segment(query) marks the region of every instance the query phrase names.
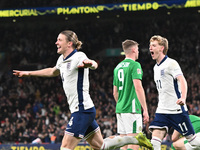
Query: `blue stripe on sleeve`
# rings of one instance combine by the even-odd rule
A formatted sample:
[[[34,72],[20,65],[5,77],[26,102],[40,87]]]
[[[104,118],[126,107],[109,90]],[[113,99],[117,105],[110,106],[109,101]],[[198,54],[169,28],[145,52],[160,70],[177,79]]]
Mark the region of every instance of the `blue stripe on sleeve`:
[[[84,68],[79,68],[78,71],[78,77],[77,88],[78,94],[79,106],[79,110],[83,110],[83,80],[84,72]]]
[[[174,86],[176,94],[179,100],[180,96],[181,97],[180,93],[178,89],[178,84],[177,80],[174,80]]]
[[[176,80],[174,80],[174,86],[176,94],[178,99],[181,98],[181,95],[178,89],[178,81]],[[184,106],[181,106],[182,111],[184,112],[185,110]]]

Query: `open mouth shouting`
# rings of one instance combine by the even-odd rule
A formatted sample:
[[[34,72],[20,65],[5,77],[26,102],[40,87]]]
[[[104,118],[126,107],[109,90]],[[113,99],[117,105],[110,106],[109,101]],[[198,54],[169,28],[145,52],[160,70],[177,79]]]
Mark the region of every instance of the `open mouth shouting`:
[[[152,57],[154,56],[154,52],[152,51],[150,52]]]

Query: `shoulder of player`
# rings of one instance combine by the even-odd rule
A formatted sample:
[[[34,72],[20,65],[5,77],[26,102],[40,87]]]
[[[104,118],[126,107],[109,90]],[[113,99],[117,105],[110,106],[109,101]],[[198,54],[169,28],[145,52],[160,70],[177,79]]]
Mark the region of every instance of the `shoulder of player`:
[[[126,61],[124,62],[129,62],[136,65],[142,65],[137,61],[135,61],[131,59],[126,59],[123,61],[122,62]]]
[[[74,58],[79,59],[77,60],[88,59],[87,55],[83,52],[81,51],[79,51],[75,53]]]
[[[87,55],[85,53],[81,51],[78,51],[74,54],[79,55]]]
[[[135,64],[136,66],[141,68],[141,64],[139,62],[135,61]]]
[[[117,65],[114,70],[118,70],[120,68],[127,67],[132,68],[139,67],[137,66],[141,67],[140,63],[130,59],[125,59],[123,60],[117,64]]]
[[[169,62],[177,62],[175,59],[168,57],[166,60]]]
[[[172,67],[175,66],[179,65],[179,64],[175,59],[169,58],[167,60],[167,64]]]
[[[131,65],[133,67],[141,67],[141,64],[137,61],[136,61],[129,59],[128,61]]]

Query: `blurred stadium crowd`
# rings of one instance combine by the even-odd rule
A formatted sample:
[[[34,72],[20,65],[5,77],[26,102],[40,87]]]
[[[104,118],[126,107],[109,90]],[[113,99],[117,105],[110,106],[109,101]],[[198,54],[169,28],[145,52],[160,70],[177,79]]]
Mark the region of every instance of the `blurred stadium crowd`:
[[[18,78],[12,75],[12,69],[33,70],[55,65],[56,61],[59,56],[56,52],[55,44],[58,33],[66,28],[75,31],[82,42],[83,40],[83,51],[91,58],[96,60],[99,64],[99,69],[90,71],[90,93],[96,107],[96,118],[101,128],[104,138],[116,134],[115,102],[112,93],[112,88],[113,70],[116,64],[124,58],[124,56],[107,57],[102,55],[102,51],[107,48],[120,48],[122,42],[126,39],[131,39],[136,40],[139,44],[140,51],[139,62],[141,63],[144,73],[142,82],[145,90],[148,107],[149,108],[150,122],[153,118],[157,104],[157,91],[153,79],[153,67],[155,63],[152,59],[148,51],[149,40],[152,35],[159,34],[165,37],[169,40],[169,47],[168,56],[174,58],[178,61],[187,80],[188,84],[188,95],[187,102],[190,113],[200,116],[200,25],[199,18],[200,14],[178,13],[175,15],[163,15],[159,17],[156,15],[152,15],[148,18],[127,16],[117,20],[107,19],[99,21],[80,20],[80,22],[62,24],[58,22],[38,24],[38,22],[29,22],[17,23],[13,25],[0,25],[1,42],[0,51],[5,53],[5,64],[1,63],[0,84],[0,143],[30,143],[35,139],[39,137],[43,143],[60,143],[70,116],[66,99],[62,87],[60,77],[50,78],[40,78],[36,77]],[[146,125],[143,130],[150,137],[151,135],[148,130]]]

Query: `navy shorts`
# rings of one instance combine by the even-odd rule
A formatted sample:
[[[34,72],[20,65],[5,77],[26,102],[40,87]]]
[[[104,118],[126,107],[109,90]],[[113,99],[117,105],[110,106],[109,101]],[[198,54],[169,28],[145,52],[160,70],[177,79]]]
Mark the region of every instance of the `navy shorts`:
[[[67,127],[65,131],[66,134],[76,137],[81,138],[85,137],[86,140],[90,135],[91,135],[100,129],[99,128],[99,127],[96,121],[95,122],[96,111],[94,107],[87,110],[78,112],[76,112],[72,113],[71,116],[70,121],[68,123]]]
[[[168,131],[169,128],[172,127],[184,136],[189,136],[187,135],[195,134],[194,129],[191,122],[189,118],[188,112],[184,111],[183,113],[177,114],[164,114],[156,113],[155,116],[154,120],[151,123],[149,127],[150,132],[151,131],[156,128],[157,129],[162,129],[164,128]]]

